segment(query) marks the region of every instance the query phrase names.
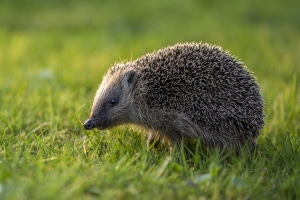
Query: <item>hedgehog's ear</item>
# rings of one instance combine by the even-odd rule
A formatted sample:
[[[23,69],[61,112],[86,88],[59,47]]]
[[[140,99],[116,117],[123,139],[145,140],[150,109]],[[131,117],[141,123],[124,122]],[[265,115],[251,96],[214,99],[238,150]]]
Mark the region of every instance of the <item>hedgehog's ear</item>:
[[[132,91],[135,87],[135,86],[137,79],[137,74],[134,70],[130,70],[126,72],[123,79],[123,84],[127,86]]]

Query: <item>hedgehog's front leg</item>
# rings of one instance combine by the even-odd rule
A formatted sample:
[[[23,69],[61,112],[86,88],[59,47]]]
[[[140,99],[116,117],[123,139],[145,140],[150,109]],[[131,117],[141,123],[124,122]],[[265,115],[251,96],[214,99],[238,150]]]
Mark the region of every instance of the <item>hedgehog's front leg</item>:
[[[174,145],[171,140],[167,138],[162,136],[158,131],[153,130],[149,130],[148,132],[147,143],[147,148],[153,148],[155,149],[159,147],[157,146],[161,144],[162,143],[166,143],[169,147],[170,153],[171,155],[174,151],[173,145],[174,147]]]
[[[153,130],[149,130],[148,132],[147,143],[147,148],[152,148],[152,147],[156,148],[160,142],[160,140],[161,140],[158,132]]]

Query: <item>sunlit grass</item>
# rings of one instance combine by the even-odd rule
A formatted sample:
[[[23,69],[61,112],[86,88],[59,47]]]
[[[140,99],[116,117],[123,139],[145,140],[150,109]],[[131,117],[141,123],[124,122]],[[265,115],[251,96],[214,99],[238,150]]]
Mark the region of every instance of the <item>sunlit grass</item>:
[[[299,137],[300,123],[300,70],[299,5],[297,1],[278,2],[240,1],[225,2],[213,1],[156,1],[144,3],[134,0],[116,3],[108,1],[63,1],[12,1],[2,0],[0,4],[0,199],[191,199],[300,199],[300,141]],[[88,116],[93,97],[104,73],[113,63],[134,59],[141,55],[167,45],[188,41],[207,42],[220,45],[242,60],[254,74],[261,86],[265,98],[266,110],[266,124],[258,141],[259,148],[253,155],[245,149],[240,156],[217,149],[211,150],[200,142],[195,142],[194,146],[182,145],[171,156],[167,145],[163,144],[155,150],[147,150],[145,136],[139,131],[126,126],[104,131],[85,131],[82,127],[82,123]]]

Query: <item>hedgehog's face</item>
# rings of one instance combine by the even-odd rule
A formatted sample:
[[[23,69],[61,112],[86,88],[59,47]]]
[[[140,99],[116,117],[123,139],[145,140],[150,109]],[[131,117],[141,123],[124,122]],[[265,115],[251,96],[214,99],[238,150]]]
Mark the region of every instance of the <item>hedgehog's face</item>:
[[[132,94],[136,84],[137,76],[135,70],[129,70],[125,71],[124,69],[116,71],[112,74],[107,74],[104,78],[95,96],[94,101],[89,119],[84,123],[84,128],[88,130],[95,128],[104,129],[112,127],[129,122],[129,118],[130,112],[132,108]]]

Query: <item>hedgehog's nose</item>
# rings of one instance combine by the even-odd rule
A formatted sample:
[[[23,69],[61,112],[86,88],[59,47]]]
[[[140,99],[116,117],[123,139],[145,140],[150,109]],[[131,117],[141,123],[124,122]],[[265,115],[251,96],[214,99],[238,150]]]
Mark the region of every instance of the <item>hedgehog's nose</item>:
[[[94,120],[95,119],[89,119],[85,121],[83,125],[86,130],[90,130],[94,128],[95,127],[94,123],[95,125]]]

